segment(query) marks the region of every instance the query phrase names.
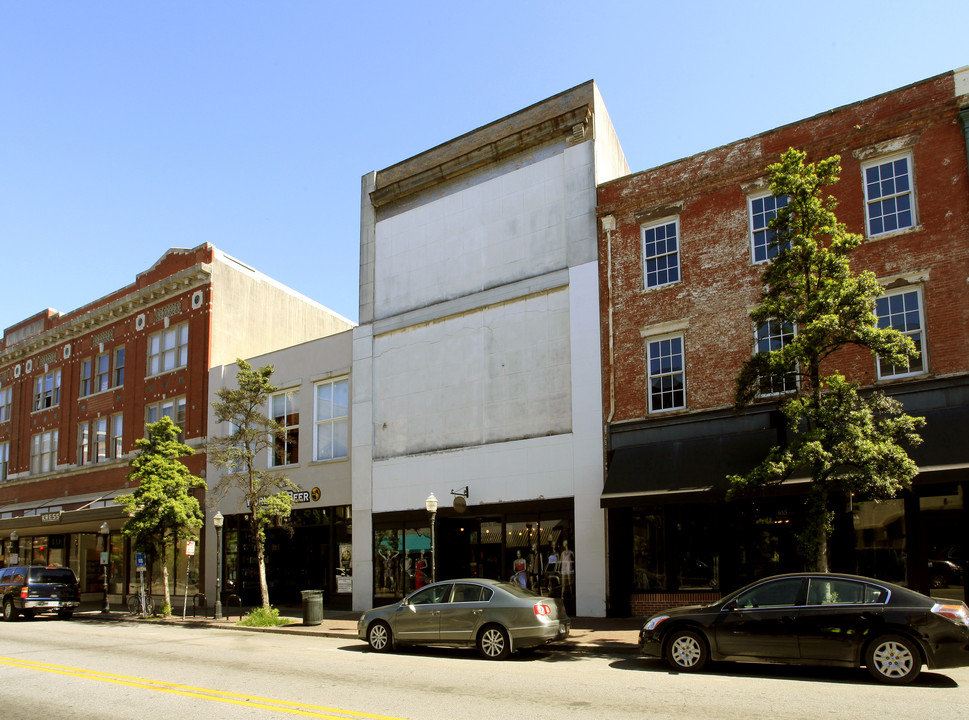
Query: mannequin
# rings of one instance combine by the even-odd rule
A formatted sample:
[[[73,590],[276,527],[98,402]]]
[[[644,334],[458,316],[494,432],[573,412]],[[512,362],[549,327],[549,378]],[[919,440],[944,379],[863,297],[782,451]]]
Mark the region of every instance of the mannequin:
[[[521,550],[516,550],[516,557],[513,562],[513,570],[512,581],[518,583],[521,588],[527,588],[526,561],[521,555]]]
[[[539,591],[542,569],[542,562],[541,555],[539,554],[537,545],[533,544],[527,559],[529,586],[534,591]]]
[[[424,551],[420,550],[420,555],[415,565],[415,588],[421,588],[426,584],[427,578],[425,571],[428,564],[427,560],[424,557]]]
[[[377,551],[382,558],[383,576],[383,587],[388,590],[392,591],[396,591],[394,573],[394,562],[399,554],[396,550],[392,554],[389,549],[388,551]]]
[[[559,567],[562,579],[562,584],[563,598],[567,595],[574,595],[574,554],[569,548],[568,540],[563,541],[563,548],[559,558]]]

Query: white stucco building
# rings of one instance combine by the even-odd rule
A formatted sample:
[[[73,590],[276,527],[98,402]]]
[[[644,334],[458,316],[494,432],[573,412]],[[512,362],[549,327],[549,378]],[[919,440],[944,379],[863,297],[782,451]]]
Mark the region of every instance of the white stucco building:
[[[630,172],[597,88],[591,81],[388,168],[364,176],[362,186],[360,324],[353,332],[351,457],[354,573],[353,607],[362,610],[378,599],[394,598],[430,580],[430,523],[424,500],[433,492],[441,503],[436,522],[437,577],[477,576],[508,578],[564,596],[572,614],[604,616],[606,587],[604,515],[599,502],[603,479],[596,224],[596,185]]]

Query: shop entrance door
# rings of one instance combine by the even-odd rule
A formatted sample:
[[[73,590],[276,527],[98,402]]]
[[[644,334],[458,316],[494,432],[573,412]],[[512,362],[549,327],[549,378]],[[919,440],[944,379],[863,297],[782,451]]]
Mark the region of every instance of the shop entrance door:
[[[475,518],[439,518],[437,522],[436,550],[437,554],[437,580],[473,577],[472,565],[474,561],[473,546],[477,541],[479,521]]]

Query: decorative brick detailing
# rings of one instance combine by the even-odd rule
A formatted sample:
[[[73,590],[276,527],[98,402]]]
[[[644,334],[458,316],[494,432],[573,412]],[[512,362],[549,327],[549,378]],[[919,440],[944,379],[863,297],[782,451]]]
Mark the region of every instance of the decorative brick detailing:
[[[114,337],[114,328],[110,328],[95,334],[91,337],[92,346],[97,347],[101,344],[111,342]]]
[[[42,355],[38,357],[38,363],[41,365],[49,365],[54,363],[57,359],[57,355],[56,351],[52,351]]]
[[[658,612],[677,607],[692,605],[700,605],[712,603],[722,596],[716,592],[671,592],[669,593],[648,593],[634,594],[630,596],[630,612],[632,617],[646,617]]]
[[[174,302],[160,308],[155,309],[154,314],[155,320],[159,321],[167,317],[171,317],[180,313],[181,311],[181,302]]]

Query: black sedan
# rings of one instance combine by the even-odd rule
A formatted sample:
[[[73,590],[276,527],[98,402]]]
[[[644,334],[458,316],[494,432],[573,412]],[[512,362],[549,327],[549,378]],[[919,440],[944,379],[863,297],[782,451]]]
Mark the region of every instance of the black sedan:
[[[930,669],[969,666],[969,611],[964,603],[948,600],[942,602],[902,587],[868,578],[848,575],[806,573],[775,576],[753,583],[710,605],[676,608],[649,618],[641,629],[639,645],[643,655],[665,659],[677,671],[698,671],[710,660],[749,661],[858,667],[863,666],[878,681],[896,684],[909,683],[917,677],[925,663]]]

